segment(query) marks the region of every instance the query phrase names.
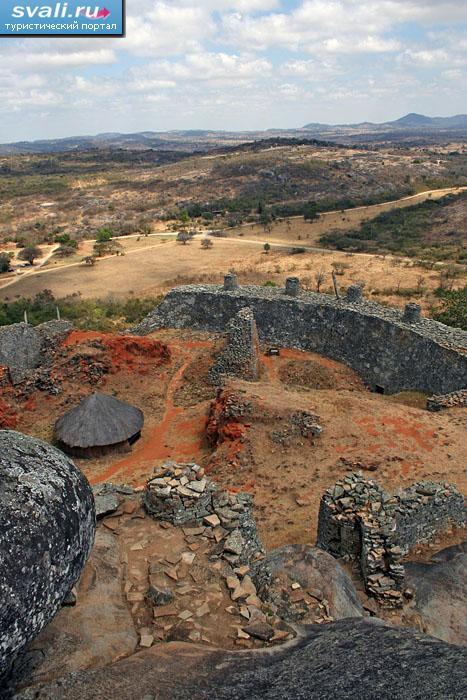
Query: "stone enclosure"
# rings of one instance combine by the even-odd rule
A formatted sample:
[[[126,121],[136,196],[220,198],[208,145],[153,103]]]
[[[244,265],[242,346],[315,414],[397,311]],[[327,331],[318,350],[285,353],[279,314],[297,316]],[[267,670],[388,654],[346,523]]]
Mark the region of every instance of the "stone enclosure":
[[[226,277],[224,286],[206,285],[191,285],[173,289],[164,300],[132,333],[144,335],[162,327],[189,328],[207,331],[224,332],[233,318],[246,307],[252,310],[261,341],[316,352],[347,364],[359,373],[372,389],[384,393],[393,393],[405,390],[415,390],[444,395],[467,387],[467,332],[420,317],[420,308],[415,304],[407,304],[404,313],[363,299],[361,289],[356,286],[349,287],[346,297],[338,299],[330,295],[301,291],[297,278],[289,278],[285,289],[253,286],[238,286],[235,276],[231,274]]]
[[[367,592],[385,606],[401,605],[405,580],[405,572],[402,559],[416,544],[429,541],[451,525],[465,526],[464,498],[450,483],[421,482],[390,497],[374,480],[365,480],[359,472],[347,476],[326,491],[321,500],[318,525],[317,545],[335,556],[359,562]]]

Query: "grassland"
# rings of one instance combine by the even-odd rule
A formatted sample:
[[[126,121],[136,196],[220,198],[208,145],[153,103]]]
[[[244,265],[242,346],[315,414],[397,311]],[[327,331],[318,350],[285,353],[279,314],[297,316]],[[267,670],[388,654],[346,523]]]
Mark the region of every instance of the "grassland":
[[[341,230],[335,229],[321,236],[318,241],[323,246],[355,252],[388,252],[434,260],[453,260],[460,263],[467,262],[467,191],[456,195],[449,195],[437,200],[431,198],[407,208],[395,208],[379,214],[371,220],[363,221],[357,228],[341,227]]]
[[[381,302],[401,306],[409,300],[418,300],[426,313],[435,313],[440,304],[439,294],[465,287],[466,194],[444,199],[449,192],[460,192],[467,180],[467,159],[462,149],[451,151],[447,148],[351,148],[317,144],[256,145],[227,151],[198,154],[143,152],[93,152],[0,158],[0,250],[17,256],[20,245],[40,243],[44,255],[33,268],[19,267],[1,276],[0,298],[5,302],[34,298],[46,289],[56,298],[109,299],[122,303],[125,298],[155,298],[177,284],[192,282],[219,282],[226,271],[234,268],[244,282],[282,285],[289,274],[298,274],[307,288],[324,291],[332,292],[331,271],[337,271],[341,288],[358,281],[365,285],[365,293]],[[105,255],[93,266],[84,266],[82,260],[93,253],[94,237],[104,227],[120,242],[122,255]],[[66,233],[79,244],[67,257],[58,257],[56,239]],[[173,233],[182,227],[199,233],[186,247],[175,242]],[[211,250],[204,250],[199,243],[204,232],[220,233]],[[431,185],[447,189],[426,192]],[[268,255],[263,248],[265,242],[272,246]],[[301,215],[311,210],[310,222]]]
[[[467,181],[467,158],[461,150],[446,152],[438,149],[382,148],[345,148],[336,146],[302,145],[262,146],[255,144],[223,153],[197,154],[145,151],[96,151],[77,153],[0,157],[0,241],[53,242],[56,235],[65,232],[77,240],[93,238],[102,226],[111,227],[115,235],[124,235],[172,219],[176,220],[186,211],[192,224],[225,227],[259,220],[259,206],[268,217],[298,215],[310,201],[320,212],[382,202],[429,189],[462,185]]]

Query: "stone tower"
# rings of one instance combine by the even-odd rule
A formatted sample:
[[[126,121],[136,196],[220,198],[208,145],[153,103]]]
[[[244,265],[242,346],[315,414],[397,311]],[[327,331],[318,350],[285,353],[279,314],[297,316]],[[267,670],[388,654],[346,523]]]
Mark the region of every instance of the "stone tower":
[[[226,346],[217,358],[216,362],[209,372],[210,380],[215,384],[222,385],[224,376],[232,376],[249,381],[256,381],[259,376],[259,344],[257,328],[253,313],[251,308],[247,307],[240,310],[231,320],[228,326]]]

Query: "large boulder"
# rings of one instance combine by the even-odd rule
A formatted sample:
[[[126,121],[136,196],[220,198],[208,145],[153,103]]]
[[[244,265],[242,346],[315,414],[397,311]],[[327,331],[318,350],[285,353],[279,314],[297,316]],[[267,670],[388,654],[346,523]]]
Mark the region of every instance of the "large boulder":
[[[465,614],[467,607],[467,542],[443,550],[432,557],[432,563],[409,562],[405,564],[406,578],[406,585],[414,591],[414,610],[418,616],[420,626],[426,632],[447,642],[455,644],[467,644],[467,619]]]
[[[72,607],[62,607],[55,617],[28,647],[28,652],[23,660],[22,667],[34,667],[27,675],[27,682],[32,684],[86,668],[107,665],[118,659],[133,653],[137,647],[138,639],[129,607],[123,594],[122,573],[118,538],[106,528],[98,528],[94,546],[77,588],[77,604]]]
[[[465,678],[466,650],[413,631],[389,626],[375,618],[370,619],[344,620],[326,625],[315,625],[299,629],[299,636],[292,642],[270,650],[231,652],[177,642],[158,645],[108,666],[66,676],[47,685],[37,686],[18,693],[14,700],[104,700],[115,697],[119,700],[149,699],[166,700],[282,700],[455,700],[467,697],[467,684]]]
[[[90,553],[95,533],[95,512],[92,491],[85,477],[65,455],[48,444],[13,431],[0,431],[0,676],[7,671],[15,656],[54,616],[66,596],[77,580]]]
[[[0,328],[0,364],[8,367],[13,383],[19,382],[26,376],[28,371],[36,368],[40,365],[42,347],[44,342],[40,333],[33,327],[25,323],[17,323]]]
[[[334,557],[319,548],[306,545],[292,544],[270,551],[258,566],[255,573],[255,581],[260,595],[278,606],[278,612],[284,619],[313,621],[323,608],[325,618],[339,619],[364,616],[363,608],[351,578]],[[316,610],[309,604],[316,600]]]
[[[70,322],[63,320],[53,320],[34,327],[26,323],[18,323],[0,327],[0,364],[9,368],[11,381],[16,384],[24,380],[32,370],[37,369],[43,362],[47,351],[51,349],[71,332],[73,327]]]

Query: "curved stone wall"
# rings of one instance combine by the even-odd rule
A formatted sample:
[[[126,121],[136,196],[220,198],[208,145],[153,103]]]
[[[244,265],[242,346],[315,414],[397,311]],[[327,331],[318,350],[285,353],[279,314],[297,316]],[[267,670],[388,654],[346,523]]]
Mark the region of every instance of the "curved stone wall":
[[[190,285],[173,289],[164,300],[132,333],[144,335],[162,327],[185,328],[223,332],[231,318],[242,308],[249,307],[253,310],[261,342],[312,351],[345,363],[357,371],[373,389],[386,393],[392,393],[404,390],[418,390],[433,393],[446,393],[467,387],[467,333],[419,316],[411,307],[405,313],[363,300],[359,295],[351,294],[349,298],[337,299],[329,295],[297,291],[294,285],[294,296],[282,289],[251,286],[235,286],[229,276],[228,289],[212,285]]]

